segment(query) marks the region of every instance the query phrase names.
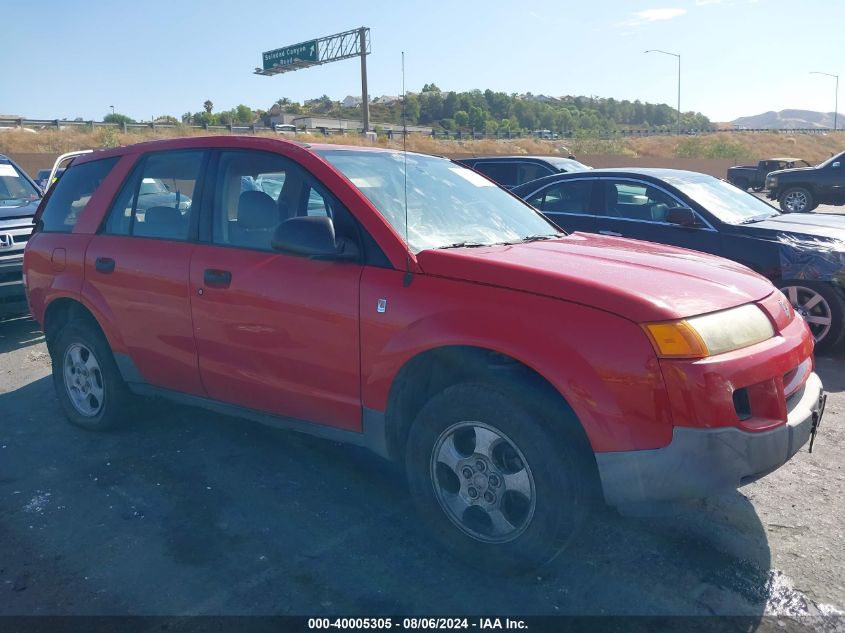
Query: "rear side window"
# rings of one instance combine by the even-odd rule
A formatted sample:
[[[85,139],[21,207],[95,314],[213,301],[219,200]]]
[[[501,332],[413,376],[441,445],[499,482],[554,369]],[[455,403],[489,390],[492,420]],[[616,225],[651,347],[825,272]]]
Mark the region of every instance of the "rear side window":
[[[151,238],[178,240],[187,240],[190,234],[191,214],[195,211],[193,203],[206,152],[193,150],[159,152],[146,156],[124,185],[111,210],[105,226],[105,233],[115,235],[128,235]]]
[[[551,169],[539,164],[524,162],[518,165],[516,185],[523,184],[554,173]]]
[[[480,162],[475,165],[475,169],[488,177],[498,183],[508,187],[516,186],[518,182],[517,166],[515,163],[495,162]]]
[[[592,186],[591,181],[579,180],[554,184],[542,190],[530,198],[528,203],[546,213],[584,214],[590,212],[590,201]]]
[[[42,232],[71,232],[95,191],[106,177],[118,160],[118,156],[84,163],[76,166],[71,166],[56,184],[40,217]]]

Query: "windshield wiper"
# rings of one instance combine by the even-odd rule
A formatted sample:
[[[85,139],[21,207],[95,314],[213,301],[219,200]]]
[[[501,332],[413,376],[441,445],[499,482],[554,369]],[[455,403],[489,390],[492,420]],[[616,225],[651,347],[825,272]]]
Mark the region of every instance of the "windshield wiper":
[[[742,225],[754,223],[766,220],[776,216],[778,214],[774,214],[770,215],[760,216],[755,216],[742,221],[738,224]]]
[[[532,235],[514,240],[496,243],[502,245],[511,245],[541,241],[554,239],[562,237],[566,234],[540,234]]]
[[[467,241],[462,241],[438,247],[438,249],[464,248],[469,248],[478,247],[489,246],[489,244]]]
[[[539,234],[535,235],[528,236],[518,241],[521,243],[525,243],[537,241],[547,240],[559,238],[565,236],[562,234]]]

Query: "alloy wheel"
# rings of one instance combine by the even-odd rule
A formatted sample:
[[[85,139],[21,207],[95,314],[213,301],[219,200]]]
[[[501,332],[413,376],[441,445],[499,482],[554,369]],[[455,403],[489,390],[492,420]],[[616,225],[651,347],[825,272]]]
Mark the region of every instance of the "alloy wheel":
[[[785,205],[789,212],[799,213],[804,211],[808,208],[809,202],[805,193],[801,191],[791,191],[784,198]]]
[[[82,415],[86,417],[95,417],[102,409],[104,402],[104,380],[100,366],[95,356],[89,347],[81,343],[73,343],[66,348],[63,361],[63,375],[65,387],[70,400],[75,409]]]
[[[829,333],[832,322],[831,307],[822,295],[810,288],[802,286],[790,286],[782,288],[796,312],[802,316],[808,324],[816,342],[820,341]]]
[[[453,425],[440,434],[432,452],[430,467],[435,496],[446,515],[462,532],[477,540],[490,543],[503,543],[517,538],[530,524],[536,505],[536,491],[532,472],[522,452],[502,431],[481,422],[464,421]]]

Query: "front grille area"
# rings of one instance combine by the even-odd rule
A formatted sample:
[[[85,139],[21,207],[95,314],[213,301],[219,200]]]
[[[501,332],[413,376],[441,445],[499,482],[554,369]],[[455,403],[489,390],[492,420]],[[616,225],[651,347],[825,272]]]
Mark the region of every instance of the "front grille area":
[[[22,270],[11,270],[13,271],[0,272],[0,284],[22,281]]]

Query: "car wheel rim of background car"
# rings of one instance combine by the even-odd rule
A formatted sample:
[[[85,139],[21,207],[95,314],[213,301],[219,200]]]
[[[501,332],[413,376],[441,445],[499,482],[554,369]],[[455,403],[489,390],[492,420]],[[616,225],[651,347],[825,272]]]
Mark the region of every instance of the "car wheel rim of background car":
[[[517,446],[501,431],[483,423],[465,421],[452,425],[440,434],[432,452],[431,463],[431,477],[436,497],[446,515],[464,533],[477,540],[490,543],[501,543],[514,540],[528,527],[534,514],[536,499],[534,479],[527,461]]]
[[[79,413],[86,417],[95,417],[102,408],[104,400],[104,383],[102,373],[98,362],[92,351],[82,343],[74,343],[67,348],[63,361],[63,374],[66,391],[73,406]]]
[[[807,206],[807,196],[802,192],[798,191],[794,191],[787,194],[785,201],[787,209],[791,212],[802,212]]]
[[[802,286],[788,286],[783,289],[795,311],[807,321],[814,338],[817,343],[826,337],[830,330],[832,322],[831,308],[822,295],[812,289]]]

